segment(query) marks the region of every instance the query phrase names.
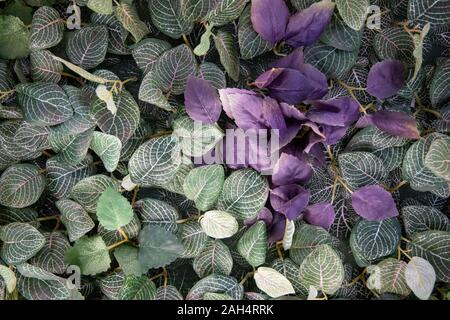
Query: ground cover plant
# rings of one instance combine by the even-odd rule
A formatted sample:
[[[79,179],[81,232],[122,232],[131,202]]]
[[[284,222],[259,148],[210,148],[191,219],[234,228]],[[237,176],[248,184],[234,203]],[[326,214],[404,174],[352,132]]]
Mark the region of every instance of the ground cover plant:
[[[448,0],[85,0],[0,0],[0,300],[28,299],[192,300],[339,299],[450,299],[450,4]],[[247,136],[241,141],[229,133],[250,132],[260,141]]]

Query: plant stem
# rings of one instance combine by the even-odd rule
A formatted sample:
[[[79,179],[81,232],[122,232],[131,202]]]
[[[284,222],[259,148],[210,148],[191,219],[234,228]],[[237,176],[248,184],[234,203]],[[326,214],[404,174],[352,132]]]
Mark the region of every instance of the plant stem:
[[[192,52],[193,50],[192,45],[191,45],[189,40],[185,34],[182,35],[184,36],[182,36],[185,43],[191,50]]]
[[[241,286],[242,285],[249,279],[254,275],[255,271],[255,270],[252,271],[247,273],[244,277],[240,282]]]
[[[136,186],[133,191],[132,202],[131,200],[131,204],[133,207],[135,203],[137,198],[137,195],[139,191],[139,186]]]
[[[395,192],[405,185],[408,184],[408,181],[402,180],[404,181],[402,181],[393,188],[387,190],[390,192],[393,193]]]
[[[117,229],[118,231],[124,239],[125,240],[129,240],[128,236],[127,235],[121,227],[120,227]]]
[[[41,222],[44,221],[54,220],[58,220],[60,219],[60,215],[52,215],[54,216],[50,216],[37,218],[37,221]]]
[[[127,242],[129,242],[129,240],[127,239],[123,239],[125,240],[122,240],[107,247],[107,249],[108,251],[113,249]]]
[[[343,181],[339,175],[337,175],[335,176],[338,182],[351,194],[353,193],[353,192],[347,184]]]

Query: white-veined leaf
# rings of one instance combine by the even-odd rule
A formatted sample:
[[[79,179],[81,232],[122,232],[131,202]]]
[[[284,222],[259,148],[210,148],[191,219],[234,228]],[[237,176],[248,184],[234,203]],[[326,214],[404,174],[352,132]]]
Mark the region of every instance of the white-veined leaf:
[[[367,270],[370,275],[367,281],[367,286],[369,289],[373,289],[382,294],[387,293],[397,294],[401,296],[406,296],[410,294],[410,290],[406,282],[405,275],[405,271],[407,266],[406,262],[392,258],[387,258],[379,263],[375,266],[369,266]]]
[[[204,232],[200,224],[196,221],[191,221],[182,224],[179,228],[178,235],[184,247],[181,257],[186,258],[193,258],[197,256],[202,252],[206,245],[208,237]]]
[[[46,179],[40,172],[39,168],[30,164],[17,164],[11,166],[3,172],[0,178],[0,204],[6,206],[16,208],[23,208],[34,204],[40,197],[45,188]]]
[[[242,220],[254,217],[263,207],[266,202],[268,195],[268,184],[266,179],[254,170],[250,169],[242,169],[233,172],[229,177],[225,179],[221,195],[219,197],[217,209],[225,211],[234,214],[236,218]]]
[[[45,238],[45,243],[38,253],[30,259],[30,264],[31,264],[53,274],[63,274],[66,270],[68,266],[65,261],[65,254],[70,245],[66,237],[62,233],[58,231],[52,232],[44,232],[43,234]]]
[[[344,268],[340,258],[333,248],[325,244],[314,249],[304,260],[300,266],[299,273],[299,277],[301,282],[304,286],[309,288],[311,286],[328,294],[333,294],[340,288],[344,279]]]
[[[63,71],[63,66],[61,62],[57,61],[52,58],[52,54],[47,50],[38,50],[31,52],[30,56],[31,70],[31,74],[33,81],[38,82],[47,82],[58,83],[61,79],[61,74]]]
[[[135,42],[139,42],[150,32],[146,24],[140,20],[136,8],[132,5],[123,3],[118,6],[114,10],[116,18],[122,23],[123,27],[133,35]]]
[[[237,245],[237,249],[241,256],[244,257],[249,264],[254,267],[257,267],[265,263],[266,259],[267,243],[267,236],[266,225],[264,221],[258,221],[246,231],[239,240]]]
[[[131,275],[126,277],[123,285],[119,291],[118,296],[118,300],[155,300],[156,294],[156,287],[154,283],[148,277],[144,276],[137,276]]]
[[[108,43],[108,31],[106,27],[102,25],[96,25],[94,26],[87,26],[75,31],[72,36],[68,40],[66,46],[66,53],[72,63],[73,63],[84,69],[91,69],[97,66],[105,59]]]
[[[183,186],[184,193],[187,198],[194,201],[198,210],[205,211],[211,209],[216,203],[221,192],[224,181],[224,168],[220,165],[210,165],[197,168],[190,171],[185,180]]]
[[[402,216],[406,233],[411,236],[416,233],[432,230],[450,231],[450,222],[446,215],[437,209],[433,207],[429,206],[417,205],[410,205],[402,207]]]
[[[31,50],[41,49],[45,49],[50,48],[56,45],[61,41],[63,37],[64,25],[64,20],[60,16],[57,10],[51,7],[47,6],[42,6],[34,13],[32,22],[31,27],[30,37],[30,41],[29,45]]]
[[[145,224],[160,226],[168,231],[173,232],[177,231],[177,221],[180,216],[176,208],[169,204],[161,200],[148,198],[143,198],[145,199],[141,199],[134,204],[134,208],[139,214],[142,222]]]
[[[60,199],[55,204],[58,209],[61,213],[61,221],[67,229],[69,239],[72,243],[77,240],[94,228],[95,224],[91,217],[89,215],[83,208],[83,207],[74,201],[67,199]]]
[[[418,298],[422,300],[428,300],[431,295],[433,291],[436,279],[436,274],[432,265],[426,260],[422,258],[418,257],[413,257],[406,266],[405,275],[406,282],[409,287]]]
[[[213,239],[209,239],[206,245],[203,250],[199,255],[195,257],[193,263],[193,267],[198,276],[202,278],[212,273],[217,274],[229,275],[231,273],[233,266],[233,260],[228,246],[224,244],[221,240]]]
[[[143,40],[134,46],[132,51],[132,55],[138,66],[143,72],[145,75],[153,69],[158,58],[167,50],[171,49],[171,45],[167,42],[163,40],[154,38],[149,38]]]
[[[45,237],[35,228],[28,223],[14,222],[0,228],[0,238],[3,242],[3,244],[0,252],[2,260],[9,264],[19,264],[26,261],[38,253],[45,243]]]
[[[281,296],[296,293],[290,281],[283,275],[277,271],[271,268],[265,267],[259,267],[256,271],[254,275],[254,279],[258,288],[268,295],[273,298],[277,298]]]
[[[108,172],[113,172],[116,168],[118,164],[120,157],[122,146],[121,140],[115,136],[95,131],[89,147],[99,156],[102,161],[105,168]]]
[[[200,224],[204,232],[209,236],[216,239],[221,239],[228,238],[232,236],[237,232],[239,227],[238,223],[234,217],[229,213],[217,210],[213,210],[205,213],[200,219]]]
[[[231,297],[235,300],[239,300],[243,298],[244,291],[243,287],[235,278],[218,274],[212,274],[204,278],[199,281],[191,288],[186,297],[187,300],[199,300],[203,298],[204,294],[208,292],[213,293],[221,293],[226,294]]]
[[[170,135],[165,137],[153,138],[140,146],[133,155],[130,160],[128,166],[130,175],[132,182],[140,185],[147,186],[157,185],[162,186],[168,183],[174,178],[178,168],[181,164],[181,158],[179,154],[179,149],[178,140]]]
[[[370,4],[370,0],[336,0],[336,5],[340,15],[346,24],[355,30],[361,30],[364,25]]]
[[[193,27],[193,23],[186,20],[184,14],[182,10],[182,0],[155,0],[149,2],[149,7],[153,24],[163,33],[175,39],[179,39],[182,35],[191,33]]]
[[[224,31],[219,30],[214,37],[214,41],[216,48],[219,53],[221,63],[230,77],[237,82],[239,79],[240,70],[239,59],[239,55],[238,50],[236,45],[236,41],[231,33]]]

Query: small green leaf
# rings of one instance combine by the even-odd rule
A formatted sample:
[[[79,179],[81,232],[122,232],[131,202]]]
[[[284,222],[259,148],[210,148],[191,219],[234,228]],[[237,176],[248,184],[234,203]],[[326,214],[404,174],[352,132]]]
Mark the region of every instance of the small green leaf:
[[[127,224],[132,220],[133,216],[133,210],[130,204],[126,198],[122,196],[119,192],[111,188],[107,188],[101,195],[98,200],[96,214],[97,212],[97,217],[100,222],[105,229],[110,231],[115,230]]]
[[[261,265],[265,263],[266,258],[267,244],[267,236],[266,225],[264,221],[258,221],[251,227],[247,230],[239,240],[237,246],[238,251],[246,260],[251,266],[256,267]]]

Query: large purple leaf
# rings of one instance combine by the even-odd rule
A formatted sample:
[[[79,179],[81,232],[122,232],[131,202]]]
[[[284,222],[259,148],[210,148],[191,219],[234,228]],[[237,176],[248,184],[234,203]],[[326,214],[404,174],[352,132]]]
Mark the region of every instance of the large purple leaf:
[[[215,123],[219,118],[222,110],[222,106],[216,89],[210,85],[207,81],[197,77],[189,76],[184,94],[186,111],[192,119],[207,124]]]
[[[313,225],[319,226],[327,230],[330,228],[334,221],[335,217],[335,212],[333,207],[330,203],[326,202],[320,202],[307,207],[304,212],[303,217],[304,220]]]
[[[400,88],[404,85],[405,81],[405,69],[401,61],[395,60],[384,60],[386,61],[379,62],[372,66],[369,73],[367,81],[367,92],[372,95],[380,99],[385,99],[391,97],[397,93]]]
[[[265,40],[273,44],[280,41],[284,38],[288,21],[290,14],[284,0],[255,0],[251,2],[251,19],[254,30]]]
[[[357,214],[366,219],[372,221],[379,221],[397,216],[399,213],[392,195],[382,187],[377,185],[368,185],[370,186],[365,186],[353,192],[351,196],[353,208]]]
[[[295,220],[299,216],[303,210],[307,205],[309,201],[310,196],[310,192],[306,190],[302,187],[294,184],[277,187],[270,192],[270,202],[275,211],[281,213],[291,220]]]

